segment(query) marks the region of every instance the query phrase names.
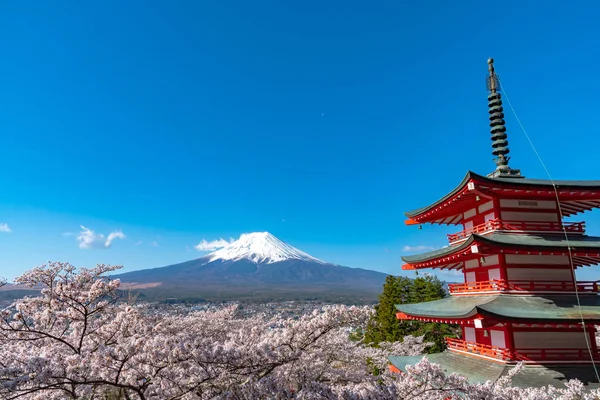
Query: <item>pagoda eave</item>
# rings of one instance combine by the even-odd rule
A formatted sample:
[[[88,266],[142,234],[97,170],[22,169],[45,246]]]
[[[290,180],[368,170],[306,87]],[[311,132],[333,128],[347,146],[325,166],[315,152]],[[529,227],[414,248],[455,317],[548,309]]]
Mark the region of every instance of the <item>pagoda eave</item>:
[[[573,295],[549,295],[541,297],[522,295],[509,295],[499,294],[484,296],[453,296],[438,300],[421,303],[396,305],[398,319],[412,319],[432,322],[445,321],[459,321],[458,323],[469,323],[464,321],[486,320],[498,322],[508,322],[530,324],[578,324],[583,321],[589,324],[595,324],[600,323],[600,296],[583,296],[578,299]]]
[[[410,315],[402,312],[398,312],[395,317],[401,321],[414,321],[460,325],[466,325],[473,326],[477,323],[480,328],[485,328],[505,323],[516,324],[522,327],[566,328],[571,327],[578,327],[582,325],[580,321],[557,319],[551,319],[535,320],[533,323],[530,318],[505,318],[501,316],[483,312],[462,318],[432,317],[428,316]],[[584,318],[585,323],[590,326],[600,324],[600,317]]]
[[[459,186],[446,196],[430,206],[424,207],[417,210],[406,212],[405,214],[408,218],[405,222],[406,225],[412,225],[426,223],[432,223],[456,225],[461,223],[463,219],[463,211],[465,208],[475,207],[484,194],[473,190],[473,184],[468,173]]]
[[[474,320],[483,320],[483,315],[477,314],[472,316],[461,318],[443,318],[427,317],[415,315],[410,315],[403,312],[397,312],[395,317],[399,320],[411,320],[424,322],[443,323],[447,324],[464,325],[474,325]]]
[[[409,256],[403,256],[402,260],[406,263],[402,266],[402,270],[415,270],[427,268],[451,269],[463,269],[465,261],[475,258],[484,257],[495,252],[502,254],[545,255],[567,255],[572,257],[574,267],[595,265],[600,263],[600,237],[595,237],[580,235],[566,239],[560,235],[540,235],[533,237],[520,237],[499,232],[484,235],[471,234],[468,239],[459,244],[421,254]]]
[[[600,207],[600,181],[554,181],[520,178],[489,178],[469,171],[457,187],[441,199],[428,206],[404,213],[409,218],[405,223],[409,225],[428,223],[451,224],[460,224],[463,218],[461,211],[465,209],[465,203],[470,203],[474,207],[481,204],[487,200],[501,196],[506,199],[521,199],[534,198],[540,200],[556,200],[557,194],[560,201],[562,215],[569,216]]]

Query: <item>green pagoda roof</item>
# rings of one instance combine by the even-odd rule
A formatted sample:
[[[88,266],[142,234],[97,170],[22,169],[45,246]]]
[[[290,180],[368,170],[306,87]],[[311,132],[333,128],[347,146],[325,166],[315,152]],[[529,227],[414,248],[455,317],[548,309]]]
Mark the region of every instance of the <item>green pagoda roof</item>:
[[[551,235],[527,234],[511,234],[495,232],[487,235],[481,235],[473,234],[465,241],[459,244],[445,247],[440,249],[425,253],[401,257],[403,261],[409,264],[422,262],[442,257],[468,248],[475,242],[493,245],[500,245],[504,247],[519,247],[536,250],[541,248],[548,249],[566,249],[570,246],[573,251],[582,250],[600,251],[600,237],[589,236],[585,235],[571,235],[567,241],[564,235],[550,234]]]
[[[592,366],[588,364],[573,365],[557,364],[558,365],[531,366],[525,365],[521,371],[512,378],[512,385],[520,388],[539,387],[551,385],[562,389],[567,380],[575,378],[583,382],[587,390],[600,388]],[[448,373],[455,372],[468,378],[471,383],[484,383],[488,381],[494,382],[507,374],[514,367],[506,364],[496,363],[459,354],[449,351],[440,353],[430,354],[425,357],[432,363],[437,364]],[[388,358],[391,364],[402,371],[406,371],[406,366],[418,363],[424,356],[390,356]]]
[[[460,319],[473,317],[478,314],[499,317],[503,319],[531,321],[580,321],[582,317],[587,321],[600,321],[600,296],[580,296],[581,313],[577,302],[577,298],[573,295],[531,296],[505,295],[500,294],[488,296],[453,296],[439,300],[412,304],[395,305],[396,309],[410,316],[416,316],[428,318],[437,318]]]
[[[566,188],[589,190],[600,190],[600,180],[554,180],[556,181],[537,179],[531,179],[520,177],[499,177],[493,178],[477,174],[469,170],[466,175],[458,186],[442,198],[430,205],[413,210],[405,212],[406,217],[412,218],[430,209],[439,204],[443,203],[458,193],[466,186],[469,181],[474,180],[478,182],[496,187],[513,187],[517,186],[520,189],[554,189],[555,184],[557,189]]]

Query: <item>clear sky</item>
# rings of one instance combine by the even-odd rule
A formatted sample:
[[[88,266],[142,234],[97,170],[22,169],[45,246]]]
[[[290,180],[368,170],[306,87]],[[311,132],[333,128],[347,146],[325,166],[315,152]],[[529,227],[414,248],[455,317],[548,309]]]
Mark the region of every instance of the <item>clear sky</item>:
[[[492,171],[485,82],[487,57],[496,58],[496,69],[525,126],[555,179],[600,179],[599,163],[600,135],[598,122],[600,7],[597,1],[410,1],[127,1],[2,2],[0,6],[0,75],[0,232],[0,275],[9,279],[48,260],[63,260],[82,267],[100,263],[123,264],[126,271],[176,263],[204,255],[193,247],[202,241],[236,238],[243,232],[267,231],[316,257],[339,264],[399,274],[402,254],[446,244],[444,236],[457,228],[425,226],[423,230],[404,226],[402,212],[431,203],[455,187],[469,169],[484,174]],[[545,178],[544,172],[512,115],[506,114],[513,166],[531,178]],[[600,234],[599,211],[577,216],[576,220],[587,220],[590,234]],[[587,268],[580,278],[598,279],[598,270]]]

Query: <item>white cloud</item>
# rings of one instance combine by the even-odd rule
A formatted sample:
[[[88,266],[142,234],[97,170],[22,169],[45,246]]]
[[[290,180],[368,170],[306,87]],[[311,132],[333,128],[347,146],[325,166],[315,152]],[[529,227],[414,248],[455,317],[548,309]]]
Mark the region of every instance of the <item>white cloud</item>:
[[[137,246],[141,245],[143,243],[141,240],[136,242],[135,241],[134,245]]]
[[[116,238],[123,239],[125,239],[125,235],[120,231],[114,231],[116,232],[111,232],[108,236],[107,241],[106,239],[105,246],[108,247],[109,247],[111,242]]]
[[[402,249],[403,252],[417,252],[430,251],[435,249],[434,247],[430,246],[423,245],[413,246],[405,245]]]
[[[150,244],[151,247],[159,247],[159,245],[157,241],[152,241]]]
[[[0,232],[6,233],[10,233],[11,231],[11,230],[7,223],[0,223]]]
[[[194,246],[195,249],[199,251],[213,251],[224,247],[231,243],[226,240],[221,238],[221,239],[210,241],[210,242],[203,239],[198,245]]]
[[[112,232],[106,237],[100,233],[96,233],[92,230],[81,225],[81,230],[78,237],[77,235],[77,240],[81,249],[102,248],[109,248],[111,245],[114,239],[125,239],[125,235],[120,231],[116,231]]]

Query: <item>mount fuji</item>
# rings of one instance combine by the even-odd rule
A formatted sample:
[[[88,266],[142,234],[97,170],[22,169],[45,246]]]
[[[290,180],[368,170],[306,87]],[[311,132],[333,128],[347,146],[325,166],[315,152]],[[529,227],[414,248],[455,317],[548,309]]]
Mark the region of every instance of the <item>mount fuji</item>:
[[[219,260],[226,261],[250,260],[258,264],[270,264],[292,259],[323,264],[324,262],[309,255],[289,245],[267,232],[257,232],[255,233],[242,234],[239,239],[220,249],[208,255],[211,262]]]
[[[123,282],[122,287],[137,291],[150,299],[163,300],[168,299],[184,301],[205,300],[215,301],[222,300],[253,300],[257,301],[298,300],[314,299],[339,302],[371,302],[376,300],[382,289],[386,274],[370,270],[346,267],[325,262],[310,255],[282,241],[268,232],[256,232],[241,235],[239,239],[203,257],[177,264],[158,268],[147,269],[116,275]]]

